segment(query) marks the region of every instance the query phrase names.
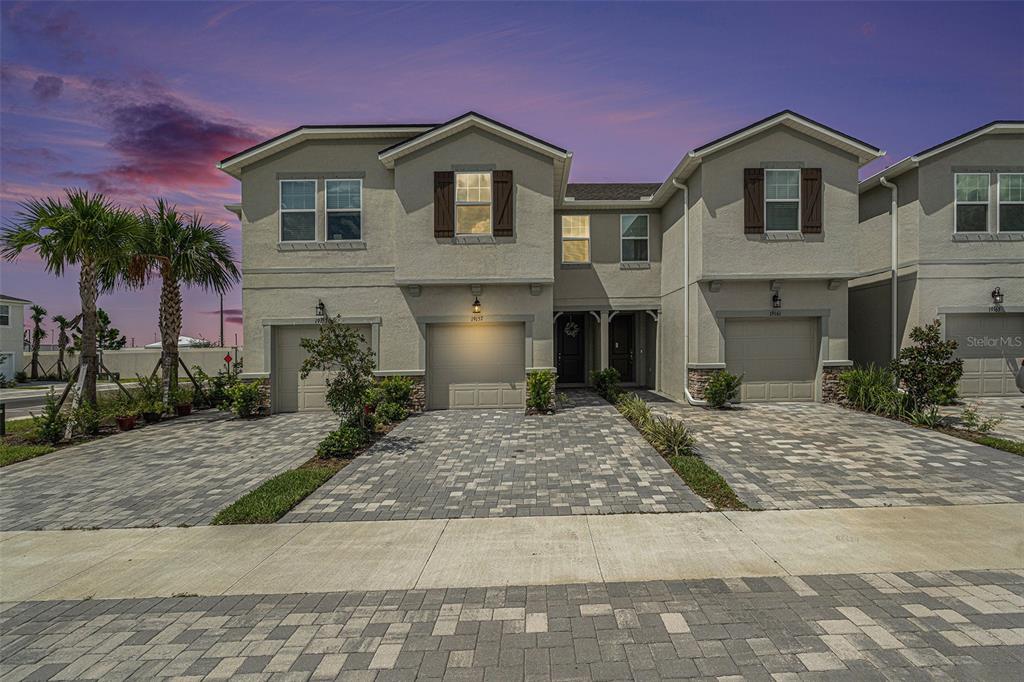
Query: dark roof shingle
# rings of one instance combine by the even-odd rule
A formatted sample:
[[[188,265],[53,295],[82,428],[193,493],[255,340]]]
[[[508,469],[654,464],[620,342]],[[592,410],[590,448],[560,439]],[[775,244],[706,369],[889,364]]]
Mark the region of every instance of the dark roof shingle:
[[[612,200],[625,201],[636,200],[653,195],[661,185],[661,183],[567,183],[566,196],[580,201],[595,200]]]

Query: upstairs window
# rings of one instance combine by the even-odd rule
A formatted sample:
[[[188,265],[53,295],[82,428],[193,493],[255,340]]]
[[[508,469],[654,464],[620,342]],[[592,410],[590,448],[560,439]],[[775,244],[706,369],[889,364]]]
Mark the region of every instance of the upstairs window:
[[[1024,173],[998,174],[998,196],[999,200],[998,227],[999,232],[1024,232]]]
[[[9,305],[3,304],[0,307],[0,326],[5,327],[10,326],[10,309]]]
[[[492,234],[492,178],[490,172],[456,172],[455,177],[455,234],[460,235]]]
[[[590,224],[588,215],[564,215],[562,219],[562,230],[561,239],[563,263],[590,263]]]
[[[628,214],[620,216],[621,252],[621,262],[648,262],[649,258],[648,242],[649,238],[649,225],[648,216],[644,214]]]
[[[765,231],[798,231],[800,227],[800,193],[801,175],[799,170],[786,170],[766,169],[764,173],[765,183]]]
[[[326,237],[327,241],[336,240],[361,240],[361,205],[362,181],[358,179],[347,179],[343,180],[325,180],[326,208]]]
[[[988,232],[989,185],[990,181],[988,173],[958,173],[954,175],[955,189],[955,232]]]
[[[316,240],[316,180],[281,180],[280,185],[280,238],[282,242],[297,241],[306,241],[311,242]]]

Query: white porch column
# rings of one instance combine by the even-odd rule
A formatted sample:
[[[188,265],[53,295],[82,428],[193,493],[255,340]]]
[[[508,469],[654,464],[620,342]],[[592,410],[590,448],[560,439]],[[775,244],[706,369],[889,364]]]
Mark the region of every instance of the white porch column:
[[[601,310],[600,315],[599,335],[600,341],[600,370],[608,369],[609,363],[609,315],[607,310]]]

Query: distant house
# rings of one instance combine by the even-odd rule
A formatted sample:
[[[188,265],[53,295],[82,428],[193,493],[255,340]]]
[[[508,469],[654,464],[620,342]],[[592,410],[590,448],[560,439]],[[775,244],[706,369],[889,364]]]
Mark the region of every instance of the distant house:
[[[24,307],[32,302],[27,300],[0,294],[0,374],[6,380],[12,380],[16,372],[21,369],[18,365],[23,353],[24,319]]]

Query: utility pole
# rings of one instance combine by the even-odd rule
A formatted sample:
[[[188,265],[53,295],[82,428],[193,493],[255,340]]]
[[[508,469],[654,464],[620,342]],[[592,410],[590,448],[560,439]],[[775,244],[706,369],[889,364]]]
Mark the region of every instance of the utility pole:
[[[219,343],[220,347],[224,347],[224,315],[223,298],[223,294],[220,294],[220,320]]]

